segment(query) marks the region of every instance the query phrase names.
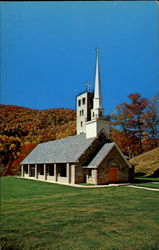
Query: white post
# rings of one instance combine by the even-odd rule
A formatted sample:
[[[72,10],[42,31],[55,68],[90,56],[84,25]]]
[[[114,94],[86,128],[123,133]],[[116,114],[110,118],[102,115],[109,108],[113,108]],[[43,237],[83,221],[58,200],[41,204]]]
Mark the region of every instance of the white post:
[[[55,181],[59,181],[57,179],[57,166],[58,165],[54,164],[54,171]]]
[[[71,183],[75,184],[75,171],[76,165],[71,165]]]
[[[38,179],[38,175],[37,164],[35,164],[35,178]]]
[[[44,179],[46,180],[47,179],[46,172],[46,164],[44,164]]]
[[[21,177],[24,177],[24,165],[21,165]]]
[[[98,184],[97,181],[98,180],[97,176],[98,178],[97,173],[97,169],[95,169],[95,173],[93,177],[94,181],[94,184],[97,185]]]
[[[68,162],[66,168],[67,168],[66,172],[67,171],[66,175],[67,177],[68,183],[70,183],[70,178],[71,180],[70,175],[70,166]]]
[[[28,177],[30,177],[30,164],[28,164]]]

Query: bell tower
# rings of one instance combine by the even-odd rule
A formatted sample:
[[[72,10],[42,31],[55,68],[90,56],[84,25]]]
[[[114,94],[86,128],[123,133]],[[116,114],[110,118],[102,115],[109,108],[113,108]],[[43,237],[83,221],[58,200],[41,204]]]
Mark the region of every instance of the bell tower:
[[[94,93],[89,91],[89,82],[87,82],[87,87],[86,91],[79,94],[76,98],[76,113],[77,125],[76,123],[77,134],[86,133],[86,122],[91,120],[91,110],[93,107],[93,99]]]

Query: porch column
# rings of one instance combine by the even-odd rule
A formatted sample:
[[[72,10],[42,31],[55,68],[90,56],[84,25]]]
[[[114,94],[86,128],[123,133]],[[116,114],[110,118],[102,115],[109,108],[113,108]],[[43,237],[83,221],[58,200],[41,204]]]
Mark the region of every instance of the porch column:
[[[66,170],[66,174],[68,182],[69,184],[71,181],[71,179],[70,176],[71,178],[70,173],[70,165],[71,164],[67,163]]]
[[[30,164],[28,164],[28,177],[30,177]]]
[[[46,180],[47,179],[46,170],[46,164],[44,164],[44,179]]]
[[[21,177],[24,177],[24,165],[21,165]]]
[[[35,164],[35,178],[38,179],[38,173],[37,164]]]
[[[94,178],[94,184],[97,185],[98,183],[98,176],[97,169],[95,169],[94,174],[93,178],[94,176],[93,180]]]
[[[58,181],[57,178],[57,164],[54,164],[54,171],[55,181],[57,182]]]
[[[75,171],[76,165],[71,165],[71,183],[75,184]]]

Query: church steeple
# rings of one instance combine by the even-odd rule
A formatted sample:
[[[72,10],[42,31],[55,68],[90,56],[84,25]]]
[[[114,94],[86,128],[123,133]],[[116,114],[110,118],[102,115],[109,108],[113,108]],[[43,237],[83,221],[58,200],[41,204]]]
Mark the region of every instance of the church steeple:
[[[96,49],[96,63],[95,78],[95,82],[94,93],[90,92],[89,87],[90,84],[88,82],[86,83],[87,87],[86,92],[81,93],[81,94],[76,97],[77,113],[77,134],[85,133],[87,139],[90,138],[98,136],[98,135],[102,130],[104,134],[105,133],[106,137],[109,138],[110,130],[110,123],[103,115],[104,111],[101,104],[102,100],[101,95],[100,76],[99,57],[99,51],[100,50]]]
[[[92,119],[100,118],[103,114],[103,110],[101,104],[102,106],[101,101],[102,103],[101,92],[100,76],[99,59],[99,50],[97,47],[96,52],[96,64],[95,81],[95,88],[94,93],[93,106],[92,115]]]
[[[101,106],[101,92],[100,81],[100,77],[99,62],[99,50],[97,47],[96,52],[96,65],[95,80],[95,86],[94,97],[95,105],[93,106],[98,106],[95,108],[100,108]]]

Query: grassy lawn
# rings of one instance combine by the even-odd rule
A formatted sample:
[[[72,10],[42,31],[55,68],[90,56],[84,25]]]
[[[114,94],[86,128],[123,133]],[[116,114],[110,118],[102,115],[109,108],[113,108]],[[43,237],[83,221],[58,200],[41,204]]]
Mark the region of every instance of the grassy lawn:
[[[134,181],[136,186],[148,187],[153,188],[159,189],[159,178],[143,177],[136,177]]]
[[[144,177],[137,177],[136,176],[135,181],[140,182],[159,182],[159,177],[154,178],[152,177],[142,176]]]
[[[146,187],[159,189],[159,183],[138,183],[140,184],[135,184],[135,186],[137,186]]]
[[[19,179],[11,177],[6,177],[1,179],[1,200],[2,204],[1,219],[1,241],[2,249],[14,249],[18,250],[23,249],[27,250],[32,249],[56,250],[57,249],[82,249],[80,250],[90,249],[117,250],[115,249],[136,250],[155,250],[159,249],[159,196],[158,192],[129,188],[125,186],[104,188],[95,188],[91,189],[81,188],[77,188],[60,185],[29,180]]]

